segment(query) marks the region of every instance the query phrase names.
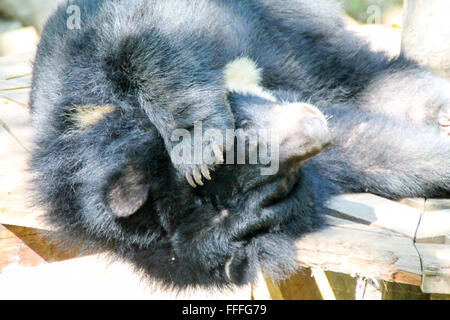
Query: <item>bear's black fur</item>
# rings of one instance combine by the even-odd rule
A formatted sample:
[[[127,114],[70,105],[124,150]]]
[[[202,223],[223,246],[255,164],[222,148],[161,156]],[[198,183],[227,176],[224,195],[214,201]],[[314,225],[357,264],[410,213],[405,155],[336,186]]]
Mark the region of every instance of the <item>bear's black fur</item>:
[[[449,196],[450,190],[450,142],[440,135],[439,119],[448,114],[450,103],[447,81],[433,76],[402,57],[391,59],[381,53],[372,53],[364,42],[346,30],[338,9],[330,1],[256,0],[74,0],[60,5],[45,26],[34,64],[31,104],[36,143],[30,164],[35,177],[37,201],[47,209],[47,219],[68,237],[91,242],[96,246],[112,250],[167,286],[181,288],[196,286],[219,287],[252,282],[259,267],[279,279],[297,268],[294,239],[321,226],[325,203],[331,196],[345,192],[372,192],[389,198]],[[216,147],[209,142],[201,146],[213,159],[204,159],[204,163],[179,164],[173,156],[172,130],[182,128],[192,131],[195,121],[202,121],[204,129],[215,128],[224,133],[226,129],[248,130],[272,127],[275,118],[287,112],[282,106],[289,106],[295,127],[285,132],[281,126],[271,128],[284,137],[280,142],[280,167],[276,175],[260,175],[261,165],[219,164]],[[223,72],[229,63],[245,56],[256,62],[262,71],[261,83],[272,99],[249,92],[229,92]],[[81,12],[80,29],[68,29],[68,5],[77,5]],[[323,117],[299,101],[318,106],[328,119],[329,135]],[[232,144],[219,144],[222,154],[234,149]],[[329,142],[333,145],[314,157]]]

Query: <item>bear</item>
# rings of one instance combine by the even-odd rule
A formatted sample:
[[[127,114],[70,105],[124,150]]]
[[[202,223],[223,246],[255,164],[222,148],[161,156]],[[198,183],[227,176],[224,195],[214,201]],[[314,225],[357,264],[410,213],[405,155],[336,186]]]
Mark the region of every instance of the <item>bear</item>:
[[[322,226],[326,203],[332,196],[348,192],[370,192],[392,199],[407,197],[446,197],[450,195],[449,82],[428,72],[401,56],[394,58],[370,50],[365,42],[346,29],[339,9],[332,1],[282,0],[153,0],[76,0],[62,2],[46,23],[34,62],[30,104],[35,135],[30,165],[36,203],[46,209],[46,220],[56,227],[61,237],[111,251],[119,258],[132,262],[137,271],[169,288],[185,289],[192,287],[220,288],[251,283],[261,267],[273,279],[282,279],[297,270],[295,240],[306,232],[312,232]],[[79,28],[67,28],[68,6],[78,6],[80,13]],[[195,141],[199,123],[203,132],[213,132],[211,138]],[[245,152],[239,157],[239,144]]]

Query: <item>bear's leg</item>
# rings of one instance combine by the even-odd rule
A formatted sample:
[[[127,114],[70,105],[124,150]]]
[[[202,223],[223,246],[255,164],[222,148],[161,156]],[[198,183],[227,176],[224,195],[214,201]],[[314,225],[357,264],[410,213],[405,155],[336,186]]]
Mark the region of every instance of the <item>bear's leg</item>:
[[[150,86],[145,88],[139,95],[139,103],[143,108],[149,119],[156,128],[164,142],[165,147],[173,165],[177,170],[179,179],[185,179],[194,188],[204,185],[205,180],[211,180],[211,171],[216,165],[224,163],[223,155],[227,150],[227,132],[234,129],[234,120],[228,103],[225,98],[225,89],[220,82],[221,73],[220,72],[208,83],[200,84],[195,81],[188,82],[175,90],[169,86],[164,93],[154,97],[155,88]]]
[[[329,123],[332,134],[332,147],[310,161],[320,174],[340,187],[341,192],[371,192],[389,198],[420,197],[450,197],[450,140],[437,136],[435,128],[429,126],[412,124],[378,114],[362,113],[355,111],[350,111],[331,109],[325,112],[330,118]]]
[[[419,68],[411,68],[404,70],[393,70],[387,69],[376,76],[371,80],[367,86],[356,98],[356,104],[361,111],[373,113],[381,113],[414,124],[424,124],[432,126],[439,129],[441,135],[445,137],[450,136],[450,82],[446,79],[433,75]]]

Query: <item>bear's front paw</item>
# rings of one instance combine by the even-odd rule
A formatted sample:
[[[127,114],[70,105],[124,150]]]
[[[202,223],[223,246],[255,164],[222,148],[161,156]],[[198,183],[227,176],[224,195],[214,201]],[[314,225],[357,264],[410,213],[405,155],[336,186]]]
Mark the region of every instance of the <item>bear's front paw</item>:
[[[446,137],[450,137],[450,104],[446,104],[441,108],[439,113],[438,120],[440,126],[440,130],[441,136]]]
[[[224,149],[222,144],[214,142],[200,143],[200,145],[193,144],[187,139],[174,146],[171,158],[176,168],[186,179],[190,186],[194,188],[198,186],[203,186],[204,184],[203,178],[207,180],[212,180],[210,171],[214,170],[215,166],[224,163]]]

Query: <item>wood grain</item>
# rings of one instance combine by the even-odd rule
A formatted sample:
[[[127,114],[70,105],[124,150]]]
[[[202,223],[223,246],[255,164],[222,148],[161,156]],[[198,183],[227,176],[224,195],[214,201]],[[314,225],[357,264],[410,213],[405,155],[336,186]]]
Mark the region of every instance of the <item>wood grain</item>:
[[[18,266],[23,267],[28,267],[40,265],[46,263],[46,261],[28,246],[18,237],[13,233],[6,228],[0,224],[0,273],[4,268],[11,267],[9,268]]]
[[[422,291],[426,293],[446,294],[450,294],[450,246],[441,244],[432,244],[418,243],[416,244],[422,260],[423,270],[423,280],[421,284]]]
[[[334,210],[336,216],[362,223],[386,229],[406,236],[413,239],[415,235],[421,214],[420,210],[371,194],[362,193],[360,194],[346,194],[334,197],[327,203],[327,207]]]
[[[305,235],[296,242],[298,253],[298,263],[304,266],[316,267],[326,270],[354,275],[358,274],[388,281],[407,283],[417,285],[421,285],[421,268],[420,259],[411,239],[387,232],[380,232],[374,228],[347,221],[342,221],[341,225],[336,225],[336,217],[333,221],[334,225],[313,233]]]

